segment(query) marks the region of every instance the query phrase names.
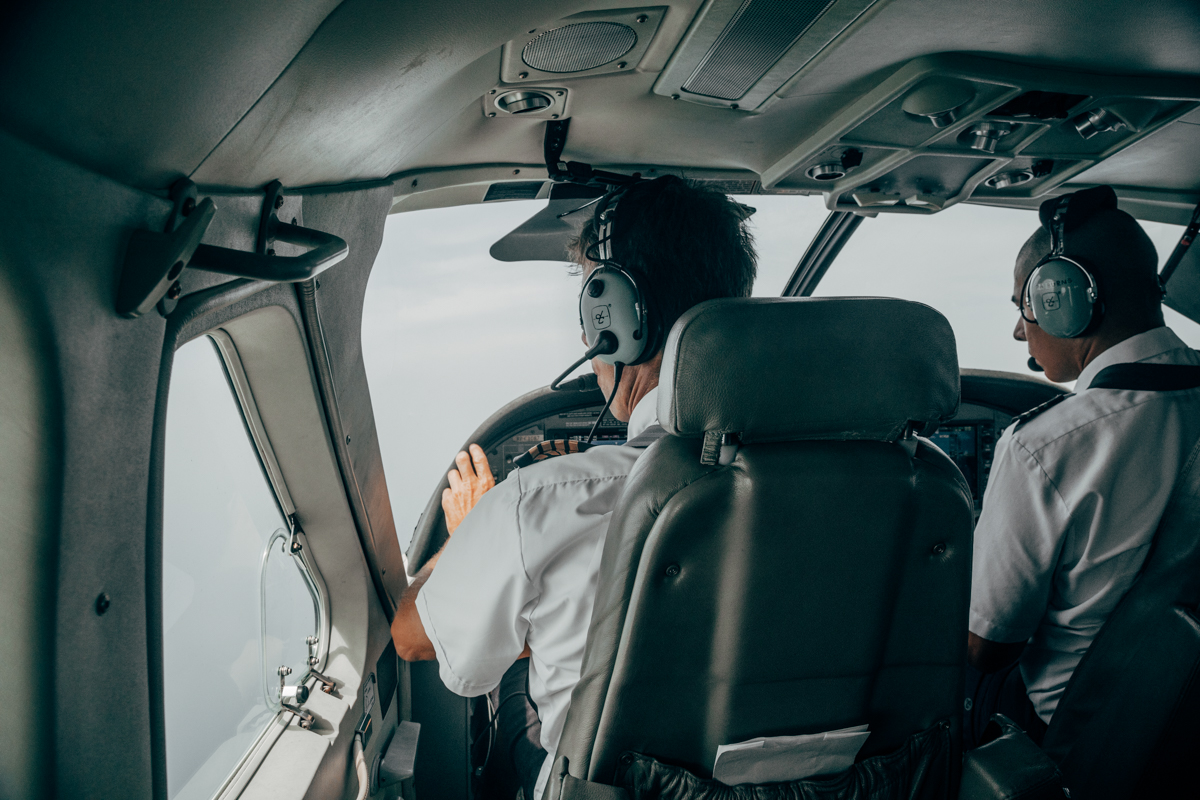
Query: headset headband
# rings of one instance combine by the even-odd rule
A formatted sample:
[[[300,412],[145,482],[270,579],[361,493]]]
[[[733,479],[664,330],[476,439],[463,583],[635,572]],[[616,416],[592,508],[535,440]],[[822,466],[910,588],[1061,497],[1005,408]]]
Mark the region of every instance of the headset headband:
[[[1052,218],[1048,226],[1051,237],[1051,251],[1048,257],[1057,257],[1063,255],[1065,247],[1065,219],[1070,202],[1071,194],[1062,197],[1055,210]]]

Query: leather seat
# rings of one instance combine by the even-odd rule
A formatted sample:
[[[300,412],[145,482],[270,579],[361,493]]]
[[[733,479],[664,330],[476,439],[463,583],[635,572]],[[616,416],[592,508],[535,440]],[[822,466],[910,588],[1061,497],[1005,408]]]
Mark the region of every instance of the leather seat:
[[[602,554],[598,591],[583,662],[547,794],[560,796],[564,770],[573,778],[611,785],[622,753],[641,753],[709,778],[717,746],[762,736],[810,733],[869,723],[871,734],[858,759],[897,750],[915,733],[942,724],[952,745],[939,794],[952,790],[957,777],[971,558],[972,500],[965,480],[948,457],[919,437],[953,415],[959,402],[959,376],[952,330],[940,313],[918,303],[878,298],[718,299],[691,309],[671,330],[660,375],[658,416],[668,435],[653,444],[635,465],[611,522]]]

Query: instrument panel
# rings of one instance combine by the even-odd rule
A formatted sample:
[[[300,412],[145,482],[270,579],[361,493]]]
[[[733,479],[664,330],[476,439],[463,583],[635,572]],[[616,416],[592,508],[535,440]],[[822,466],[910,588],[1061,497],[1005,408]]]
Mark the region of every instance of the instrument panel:
[[[496,483],[503,481],[514,468],[513,459],[543,441],[559,439],[582,441],[586,439],[591,428],[603,408],[603,404],[569,411],[543,418],[487,449],[486,452]],[[627,425],[606,412],[592,445],[624,444],[627,439]]]
[[[977,517],[980,511],[993,459],[995,444],[1003,430],[1011,423],[1012,417],[1000,411],[974,404],[963,404],[955,418],[942,426],[928,438],[952,459],[966,478],[971,490]]]

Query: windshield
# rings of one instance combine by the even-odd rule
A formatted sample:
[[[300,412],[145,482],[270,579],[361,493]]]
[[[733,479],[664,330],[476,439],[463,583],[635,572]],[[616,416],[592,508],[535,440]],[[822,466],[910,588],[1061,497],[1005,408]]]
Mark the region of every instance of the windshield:
[[[816,289],[814,296],[889,296],[922,302],[945,314],[955,333],[960,364],[964,368],[999,370],[1028,374],[1026,345],[1011,338],[1017,312],[1011,300],[1013,291],[1012,272],[1019,249],[1038,225],[1036,211],[959,204],[934,215],[883,214],[862,221]],[[1142,222],[1158,251],[1160,266],[1170,254],[1183,231],[1182,226]],[[1192,347],[1200,346],[1200,326],[1170,309],[1164,309],[1167,324]]]
[[[376,414],[377,429],[401,546],[404,550],[429,497],[458,450],[480,423],[510,400],[546,384],[582,353],[577,305],[580,278],[563,262],[498,262],[489,256],[490,245],[545,206],[547,201],[520,201],[409,212],[390,216],[366,293],[362,327],[363,353]],[[747,196],[736,199],[757,209],[750,221],[760,256],[755,295],[778,296],[827,213],[820,197]]]

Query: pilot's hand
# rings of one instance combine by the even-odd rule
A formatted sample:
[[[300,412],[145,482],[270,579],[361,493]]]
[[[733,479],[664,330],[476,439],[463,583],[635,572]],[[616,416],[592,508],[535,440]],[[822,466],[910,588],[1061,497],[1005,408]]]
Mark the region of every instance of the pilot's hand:
[[[456,458],[456,468],[448,472],[449,488],[443,490],[442,503],[447,530],[452,533],[484,494],[495,485],[491,470],[483,449],[476,444],[471,444],[468,452],[459,452]]]

